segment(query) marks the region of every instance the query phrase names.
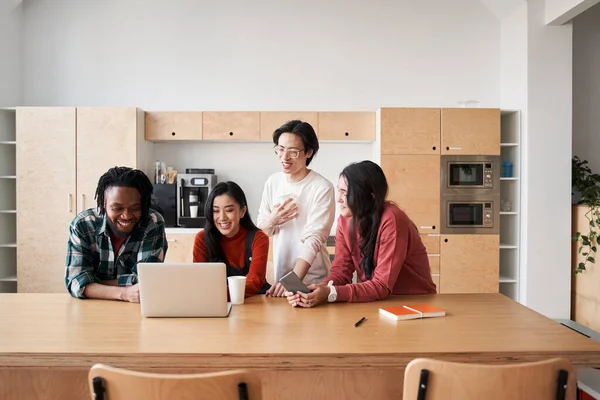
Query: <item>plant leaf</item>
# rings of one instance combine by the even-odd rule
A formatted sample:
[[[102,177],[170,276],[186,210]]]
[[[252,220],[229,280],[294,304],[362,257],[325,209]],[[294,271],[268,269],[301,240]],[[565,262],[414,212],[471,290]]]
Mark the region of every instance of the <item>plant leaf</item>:
[[[589,256],[588,258],[587,256],[587,261],[589,261],[593,263],[595,263],[595,259],[593,257]]]

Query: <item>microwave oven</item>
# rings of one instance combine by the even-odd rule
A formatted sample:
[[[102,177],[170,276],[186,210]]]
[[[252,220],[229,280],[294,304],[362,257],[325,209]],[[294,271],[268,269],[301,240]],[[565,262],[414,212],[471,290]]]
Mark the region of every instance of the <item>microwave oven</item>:
[[[442,193],[452,194],[469,193],[499,193],[500,189],[501,156],[477,155],[455,155],[447,156],[445,155],[441,157],[441,187]]]
[[[495,195],[441,195],[441,221],[440,234],[499,234],[499,216],[500,194]]]

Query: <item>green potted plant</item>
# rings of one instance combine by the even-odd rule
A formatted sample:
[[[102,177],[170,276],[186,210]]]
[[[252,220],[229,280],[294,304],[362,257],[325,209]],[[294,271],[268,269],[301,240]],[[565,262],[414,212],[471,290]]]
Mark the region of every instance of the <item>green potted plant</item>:
[[[572,238],[574,242],[577,242],[578,252],[584,258],[579,260],[573,271],[576,274],[581,273],[586,270],[587,263],[595,263],[595,257],[598,245],[600,245],[600,236],[598,236],[598,228],[600,228],[600,175],[592,172],[588,165],[588,160],[580,160],[578,156],[574,156],[572,160],[572,185],[573,191],[572,195],[580,197],[574,204],[586,206],[584,217],[588,221],[584,226],[580,226]]]

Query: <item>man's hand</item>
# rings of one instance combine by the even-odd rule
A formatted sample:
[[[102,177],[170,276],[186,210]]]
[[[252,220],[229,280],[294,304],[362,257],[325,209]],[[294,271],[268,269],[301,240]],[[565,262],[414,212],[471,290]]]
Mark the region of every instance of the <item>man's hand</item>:
[[[266,296],[275,297],[283,297],[285,290],[285,289],[280,282],[278,282],[271,286],[271,288],[266,292]]]
[[[139,288],[138,284],[134,285],[128,286],[123,288],[122,297],[121,295],[121,300],[126,301],[133,303],[140,303]]]
[[[297,217],[298,215],[298,208],[296,203],[291,204],[293,200],[292,198],[287,198],[283,203],[274,205],[273,210],[270,215],[269,221],[272,226],[279,226]]]

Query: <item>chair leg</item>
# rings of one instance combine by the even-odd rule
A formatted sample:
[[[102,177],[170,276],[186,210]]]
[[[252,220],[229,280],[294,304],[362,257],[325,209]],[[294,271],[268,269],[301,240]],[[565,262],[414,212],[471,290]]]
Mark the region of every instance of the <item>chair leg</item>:
[[[242,382],[238,384],[238,390],[239,400],[249,400],[248,395],[247,384],[244,382]]]
[[[92,381],[93,385],[93,389],[94,399],[97,400],[103,400],[105,399],[104,395],[105,391],[102,378],[98,377],[94,377]]]
[[[557,388],[556,399],[559,400],[564,400],[565,398],[566,393],[568,376],[568,372],[564,370],[560,370],[558,375],[557,384]]]
[[[422,369],[420,375],[419,385],[418,389],[417,400],[425,400],[426,396],[427,386],[428,384],[429,370],[425,369]]]

